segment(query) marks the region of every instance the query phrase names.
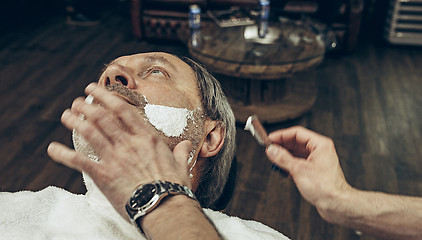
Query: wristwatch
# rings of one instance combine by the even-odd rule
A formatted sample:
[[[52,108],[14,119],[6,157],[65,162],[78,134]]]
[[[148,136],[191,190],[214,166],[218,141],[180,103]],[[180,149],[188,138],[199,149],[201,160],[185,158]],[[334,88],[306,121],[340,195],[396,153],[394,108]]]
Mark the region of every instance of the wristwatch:
[[[155,209],[159,204],[161,200],[170,195],[174,195],[183,194],[195,200],[197,200],[192,190],[185,186],[175,183],[173,183],[166,181],[157,180],[150,183],[141,185],[136,188],[131,197],[128,201],[126,205],[126,210],[133,224],[137,224],[141,231],[143,231],[137,221],[141,217],[145,215]]]

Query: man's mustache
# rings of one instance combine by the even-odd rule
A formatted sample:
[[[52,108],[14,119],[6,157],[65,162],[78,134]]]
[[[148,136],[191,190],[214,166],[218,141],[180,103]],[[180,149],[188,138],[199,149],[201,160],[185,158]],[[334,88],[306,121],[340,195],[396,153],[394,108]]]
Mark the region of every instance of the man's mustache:
[[[107,85],[105,88],[110,91],[115,92],[124,97],[132,104],[138,107],[144,108],[147,103],[145,96],[138,93],[126,87],[122,84],[119,81],[118,83],[111,85]]]

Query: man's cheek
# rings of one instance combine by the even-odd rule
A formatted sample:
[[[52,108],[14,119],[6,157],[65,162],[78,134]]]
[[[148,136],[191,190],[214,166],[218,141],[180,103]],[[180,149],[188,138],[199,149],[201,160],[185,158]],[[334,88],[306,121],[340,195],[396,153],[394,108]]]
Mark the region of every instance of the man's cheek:
[[[153,85],[145,87],[138,91],[137,90],[138,94],[143,94],[147,98],[149,103],[152,104],[179,108],[183,108],[194,109],[196,105],[194,106],[190,100],[189,93],[182,91],[174,86],[172,85],[166,85],[160,84],[162,85]]]
[[[184,130],[187,126],[188,119],[193,117],[193,112],[185,108],[177,108],[151,104],[147,104],[144,108],[146,117],[153,126],[159,131],[163,132],[166,136],[171,137],[177,137],[181,136]]]
[[[190,154],[192,158],[203,136],[203,129],[204,117],[200,108],[193,110],[189,110],[185,108],[177,108],[165,106],[150,104],[147,103],[144,109],[144,113],[147,121],[155,128],[163,141],[168,145],[171,150],[180,142],[184,140],[188,140],[192,142],[192,150]]]

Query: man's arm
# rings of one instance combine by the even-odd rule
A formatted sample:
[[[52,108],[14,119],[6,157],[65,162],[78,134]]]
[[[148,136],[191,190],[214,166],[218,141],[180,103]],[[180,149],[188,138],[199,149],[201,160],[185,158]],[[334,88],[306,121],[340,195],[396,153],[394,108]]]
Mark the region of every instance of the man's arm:
[[[391,239],[422,239],[422,198],[417,197],[403,196],[382,193],[380,192],[364,191],[356,189],[352,189],[338,196],[333,196],[325,202],[320,204],[317,208],[322,217],[327,221],[374,235],[380,237]]]
[[[91,84],[86,88],[86,93],[92,95],[98,104],[88,104],[82,99],[76,99],[71,108],[65,111],[62,116],[62,123],[70,130],[74,129],[86,139],[101,158],[101,162],[93,162],[85,155],[58,143],[51,143],[48,149],[48,153],[52,159],[77,170],[86,172],[94,181],[117,211],[124,219],[129,220],[125,206],[132,193],[139,184],[145,184],[157,180],[167,181],[180,184],[192,188],[188,175],[187,159],[191,148],[191,143],[187,141],[179,143],[172,152],[164,142],[156,135],[149,128],[133,108],[123,100],[95,84]],[[183,195],[165,197],[158,207],[143,217],[142,227],[148,238],[153,239],[219,239],[218,233],[206,216],[197,202]],[[79,118],[80,114],[84,114],[84,119]]]
[[[156,239],[222,239],[210,221],[206,216],[198,202],[183,195],[177,195],[166,200],[156,209],[144,217],[141,222],[142,227],[145,231],[146,235]],[[176,228],[171,229],[162,226],[176,226]]]
[[[382,237],[401,239],[422,239],[422,198],[401,196],[355,189],[348,184],[341,169],[333,141],[328,138],[301,127],[294,127],[270,133],[269,137],[273,144],[268,147],[266,151],[268,158],[280,167],[288,171],[305,199],[316,207],[321,216],[327,221]]]

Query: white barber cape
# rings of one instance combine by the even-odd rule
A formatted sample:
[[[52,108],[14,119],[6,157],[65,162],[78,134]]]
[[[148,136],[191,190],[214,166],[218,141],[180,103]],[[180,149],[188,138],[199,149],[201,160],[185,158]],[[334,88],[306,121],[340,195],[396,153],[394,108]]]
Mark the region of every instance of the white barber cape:
[[[48,187],[38,192],[24,191],[13,193],[4,192],[0,194],[0,239],[61,239],[87,239],[91,240],[122,239],[143,239],[136,227],[125,221],[115,210],[89,177],[84,176],[88,192],[84,195],[77,195],[56,187]],[[213,222],[224,239],[237,239],[241,240],[254,239],[263,239],[267,240],[276,239],[289,239],[282,234],[258,222],[244,220],[208,209],[203,210]]]

